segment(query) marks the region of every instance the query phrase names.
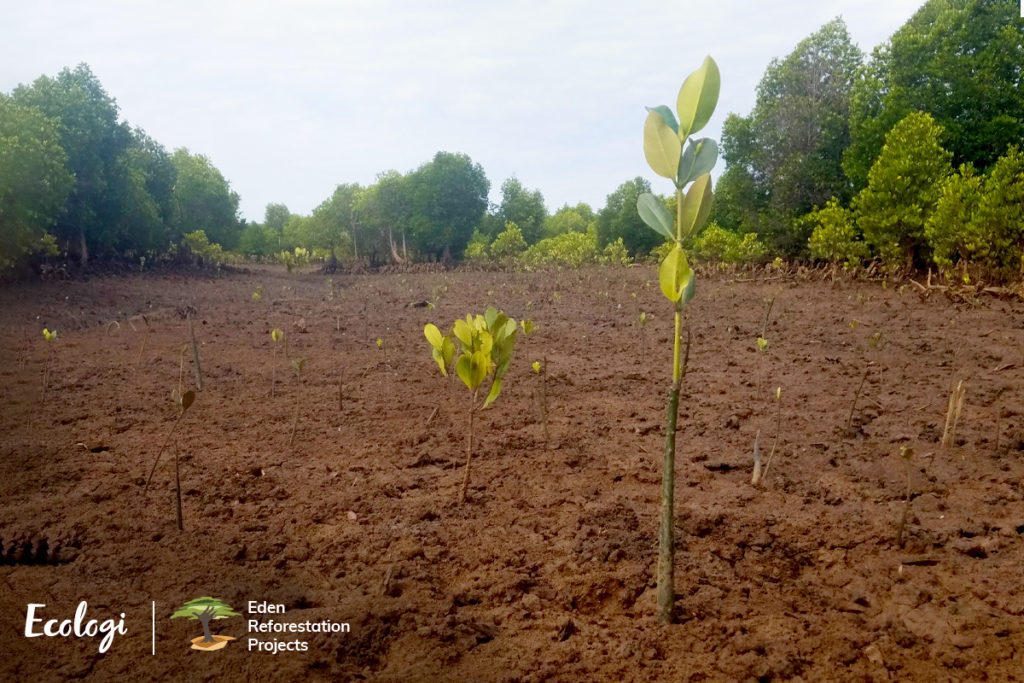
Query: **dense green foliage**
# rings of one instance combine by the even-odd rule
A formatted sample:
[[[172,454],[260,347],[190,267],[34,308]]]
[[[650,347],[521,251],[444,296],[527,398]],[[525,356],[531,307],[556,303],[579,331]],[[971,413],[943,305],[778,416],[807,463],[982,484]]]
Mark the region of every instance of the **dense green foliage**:
[[[890,131],[878,159],[870,170],[868,185],[853,201],[852,207],[866,240],[881,259],[889,266],[912,265],[924,262],[924,236],[925,222],[934,210],[942,182],[950,172],[950,153],[942,148],[939,142],[942,131],[929,114],[916,112],[907,116]]]
[[[851,193],[841,165],[843,152],[849,141],[849,94],[863,55],[852,43],[842,19],[835,19],[801,42],[784,60],[772,60],[758,86],[756,104],[749,117],[730,115],[723,124],[722,143],[728,170],[719,184],[713,218],[729,229],[757,233],[780,253],[798,257],[806,248],[808,235],[793,220],[836,196],[847,202]]]
[[[1024,139],[1024,95],[1021,66],[1024,61],[1024,26],[1018,0],[929,0],[889,40],[875,49],[872,58],[857,80],[851,100],[851,143],[844,157],[844,168],[858,188],[863,187],[888,131],[913,110],[928,112],[947,133],[946,143],[957,165],[968,162],[985,172],[1008,147]]]
[[[23,256],[40,250],[45,231],[53,225],[63,212],[66,200],[72,189],[75,180],[65,167],[66,156],[60,144],[56,124],[34,108],[19,105],[10,98],[0,94],[0,268],[11,267]]]
[[[0,95],[0,245],[0,264],[7,268],[41,250],[36,247],[46,234],[53,236],[46,243],[83,263],[94,257],[105,259],[163,255],[180,243],[185,234],[201,230],[217,243],[233,248],[237,243],[240,224],[237,217],[238,197],[208,159],[179,149],[172,155],[143,132],[119,120],[117,104],[85,64],[62,71],[55,77],[42,76],[31,84],[18,86],[10,96]]]
[[[869,250],[861,237],[853,219],[851,211],[840,205],[838,199],[834,197],[829,200],[824,208],[811,212],[804,218],[813,229],[809,242],[810,253],[813,258],[834,263],[840,263],[849,267],[856,267],[868,258]]]
[[[602,248],[620,237],[630,254],[634,256],[647,253],[665,239],[649,229],[637,213],[636,208],[639,196],[651,190],[649,182],[643,178],[639,177],[621,184],[612,194],[608,195],[605,207],[598,213],[596,229],[597,245]]]

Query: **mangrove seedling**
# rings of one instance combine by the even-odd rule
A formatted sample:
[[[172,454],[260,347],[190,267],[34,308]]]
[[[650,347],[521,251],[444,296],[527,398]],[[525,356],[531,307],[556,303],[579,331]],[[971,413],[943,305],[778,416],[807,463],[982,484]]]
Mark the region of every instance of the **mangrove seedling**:
[[[645,331],[648,318],[646,311],[641,311],[638,318],[641,356],[641,365],[645,365],[645,354],[646,338]]]
[[[455,372],[469,390],[470,399],[467,413],[467,454],[463,481],[459,498],[460,504],[465,502],[469,486],[473,451],[474,421],[476,413],[492,404],[500,394],[503,378],[510,364],[518,330],[517,322],[492,307],[488,307],[483,315],[467,315],[465,319],[456,319],[449,335],[443,335],[434,324],[426,324],[424,334],[432,348],[432,356],[438,364],[442,374],[446,376],[451,363],[455,358]],[[479,401],[480,391],[486,387],[487,393],[483,401]],[[457,360],[455,342],[459,344]]]
[[[302,384],[302,374],[306,361],[303,357],[292,360],[292,366],[296,373],[296,381],[300,388]],[[293,424],[289,441],[289,446],[292,447],[294,443],[299,415],[299,400],[296,396],[295,403]]]
[[[957,384],[952,390],[948,402],[943,434],[941,444],[943,448],[949,448],[954,442],[957,425],[961,414],[964,402],[966,389],[965,380],[959,380]]]
[[[148,488],[160,459],[169,442],[182,418],[195,399],[195,392],[191,390],[187,390],[175,401],[179,408],[177,416],[166,436],[165,439],[158,452],[144,486],[144,491]]]
[[[187,318],[189,329],[194,367],[196,382],[196,389],[201,391],[203,385],[199,354],[195,334],[192,315],[194,310],[190,307],[187,313]]]
[[[656,174],[672,181],[674,185],[676,214],[674,220],[663,201],[649,193],[640,194],[637,201],[637,209],[642,221],[671,243],[671,247],[659,266],[659,285],[664,296],[674,305],[674,320],[672,381],[669,394],[662,482],[658,564],[657,569],[657,607],[659,620],[666,623],[673,621],[674,603],[674,544],[675,444],[680,389],[684,374],[691,336],[688,329],[685,359],[682,349],[682,322],[684,305],[694,296],[695,275],[688,263],[682,242],[702,228],[710,213],[712,200],[711,170],[717,161],[717,143],[711,138],[691,139],[691,135],[702,129],[708,122],[717,104],[720,86],[720,74],[715,62],[708,56],[699,68],[685,79],[677,96],[676,111],[663,105],[648,109],[643,132],[643,147],[646,160]]]
[[[146,347],[151,331],[151,326],[146,315],[141,315],[141,317],[146,326],[143,338],[136,361],[136,370],[140,367]]]
[[[545,442],[549,441],[548,417],[546,383],[547,369],[546,356],[542,362],[538,361],[534,361],[531,366],[535,374],[538,376],[539,388],[537,392],[537,403],[543,427],[543,431]]]
[[[899,453],[900,458],[904,463],[906,475],[906,483],[904,505],[899,519],[897,524],[896,535],[896,542],[898,547],[902,548],[904,545],[904,539],[905,527],[908,516],[911,497],[911,479],[912,465],[911,461],[915,452],[911,446],[901,446]]]
[[[751,484],[757,487],[761,482],[766,477],[776,451],[781,429],[781,387],[778,387],[776,393],[776,429],[772,447],[763,469],[761,468],[759,444],[760,438],[760,429],[755,437],[754,460],[754,467]]]
[[[274,355],[275,357],[272,363],[272,389],[271,394],[273,398],[275,394],[276,378],[276,357],[279,351],[280,343],[284,337],[284,332],[279,328],[273,328],[271,332],[271,338],[274,343]]]
[[[387,354],[383,338],[378,337],[376,341],[376,345],[379,351],[383,353],[384,363],[387,366]]]
[[[55,350],[54,345],[58,335],[57,330],[51,331],[47,328],[44,328],[43,335],[46,342],[47,352],[47,357],[44,369],[41,393],[41,403],[45,404],[49,376],[53,360],[55,356]]]
[[[253,292],[252,295],[252,299],[257,302],[261,300],[262,296],[262,286],[260,283]]]

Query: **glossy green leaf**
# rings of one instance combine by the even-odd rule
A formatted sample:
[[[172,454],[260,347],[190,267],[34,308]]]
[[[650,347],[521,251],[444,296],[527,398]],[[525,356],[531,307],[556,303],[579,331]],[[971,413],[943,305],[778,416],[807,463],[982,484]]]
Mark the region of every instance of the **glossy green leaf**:
[[[485,312],[484,317],[487,329],[493,331],[499,318],[499,313],[494,307],[488,307]]]
[[[440,351],[446,367],[450,367],[454,359],[456,351],[454,343],[449,336],[445,336]]]
[[[492,383],[489,392],[482,407],[485,408],[496,400],[501,390],[502,382],[500,378],[496,378]]]
[[[695,293],[695,288],[696,276],[692,270],[688,281],[682,293],[682,303],[685,305],[692,299]]]
[[[475,391],[479,385],[474,385],[473,380],[473,366],[471,354],[462,354],[458,359],[456,366],[456,373],[458,376],[471,391]]]
[[[648,114],[644,127],[644,149],[645,157],[652,170],[659,175],[674,180],[677,172],[681,150],[681,143],[678,135],[664,120],[658,112],[652,110]]]
[[[637,211],[643,222],[670,241],[675,238],[673,220],[671,215],[662,201],[650,193],[642,193],[637,199]]]
[[[655,107],[647,107],[647,112],[655,112],[659,114],[667,125],[678,135],[679,126],[675,115],[669,107],[664,105],[659,105]]]
[[[683,239],[701,227],[709,215],[712,201],[711,176],[706,173],[696,179],[687,192],[682,202],[680,234]]]
[[[471,348],[473,343],[474,329],[471,322],[465,320],[459,319],[455,321],[453,328],[453,333],[467,351]]]
[[[711,171],[718,159],[718,147],[716,141],[710,138],[703,138],[699,140],[691,140],[684,151],[680,160],[678,179],[680,187],[704,174]]]
[[[693,275],[681,246],[677,243],[661,263],[659,269],[659,285],[664,296],[673,302],[679,301]]]
[[[490,352],[478,351],[472,354],[472,367],[473,389],[477,389],[484,381],[490,368],[491,363]]]
[[[436,326],[436,325],[429,323],[424,326],[424,335],[434,349],[440,350],[443,344],[444,337]]]
[[[438,365],[443,375],[447,376],[447,364],[445,360],[444,356],[441,350],[437,348],[432,348],[432,356]]]
[[[709,55],[698,69],[687,77],[680,90],[677,99],[677,110],[679,117],[679,136],[682,140],[702,129],[708,122],[717,104],[720,87],[720,75],[718,66]]]
[[[494,347],[494,339],[491,334],[486,331],[480,331],[475,336],[476,345],[473,351],[483,353],[489,357]]]

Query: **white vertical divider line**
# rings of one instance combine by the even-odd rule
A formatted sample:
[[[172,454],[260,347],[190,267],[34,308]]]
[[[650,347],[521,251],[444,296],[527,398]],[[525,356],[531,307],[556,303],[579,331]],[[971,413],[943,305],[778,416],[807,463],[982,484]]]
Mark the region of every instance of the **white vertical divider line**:
[[[152,642],[151,653],[154,657],[155,655],[155,601],[152,601]]]

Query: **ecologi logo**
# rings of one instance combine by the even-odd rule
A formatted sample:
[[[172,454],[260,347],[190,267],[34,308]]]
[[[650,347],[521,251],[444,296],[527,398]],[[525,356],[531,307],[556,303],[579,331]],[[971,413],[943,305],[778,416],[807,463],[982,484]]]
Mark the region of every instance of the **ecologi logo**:
[[[236,640],[236,637],[212,634],[210,627],[210,621],[241,615],[233,610],[229,605],[215,598],[209,597],[200,597],[186,603],[171,615],[171,619],[182,617],[201,622],[204,635],[191,639],[192,649],[207,651],[219,650],[225,647],[229,641]]]

